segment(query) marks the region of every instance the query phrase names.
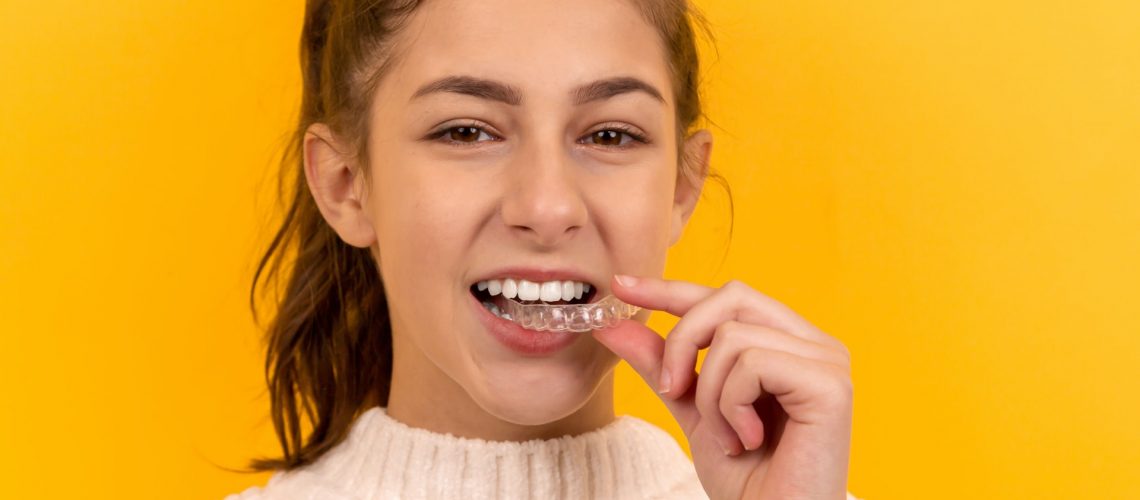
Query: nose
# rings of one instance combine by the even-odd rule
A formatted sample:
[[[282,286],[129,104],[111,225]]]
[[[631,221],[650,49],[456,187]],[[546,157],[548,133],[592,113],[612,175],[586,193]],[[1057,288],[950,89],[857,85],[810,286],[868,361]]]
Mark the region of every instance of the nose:
[[[573,161],[565,150],[558,145],[557,141],[534,142],[520,147],[510,161],[507,186],[501,206],[501,216],[513,234],[539,247],[554,247],[572,237],[586,222],[588,216],[586,205]]]

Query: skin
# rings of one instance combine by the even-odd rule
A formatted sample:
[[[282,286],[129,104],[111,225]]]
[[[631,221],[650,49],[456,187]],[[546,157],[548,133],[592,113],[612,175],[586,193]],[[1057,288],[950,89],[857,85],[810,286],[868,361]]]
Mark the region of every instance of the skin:
[[[304,142],[305,178],[323,216],[346,243],[373,251],[385,285],[392,322],[394,361],[388,414],[412,426],[463,437],[508,441],[554,438],[591,431],[613,422],[613,367],[624,358],[656,389],[663,365],[676,374],[670,395],[662,396],[689,438],[699,477],[714,499],[761,493],[757,498],[844,498],[850,425],[850,376],[846,348],[784,307],[737,281],[718,289],[661,280],[667,249],[679,239],[700,194],[712,146],[712,134],[701,129],[683,142],[685,167],[700,173],[698,184],[689,184],[679,171],[672,94],[665,50],[657,33],[630,4],[601,0],[568,3],[521,0],[469,2],[438,0],[419,7],[396,37],[397,61],[373,94],[366,175],[348,143],[319,122],[308,129]],[[470,303],[469,285],[504,266],[575,269],[585,273],[602,294],[612,293],[647,310],[616,328],[581,336],[572,346],[545,358],[514,355],[486,333]],[[451,91],[414,96],[425,83],[455,74],[493,80],[515,87],[522,101],[513,105]],[[644,92],[628,92],[584,104],[574,104],[571,90],[593,81],[619,76],[636,78],[659,90],[661,101]],[[643,324],[652,308],[683,317],[666,341]],[[778,453],[767,440],[758,450],[743,450],[785,420]],[[787,404],[786,413],[760,414],[762,396]],[[697,349],[712,346],[699,379],[694,371]],[[625,287],[612,279],[617,273],[642,277],[637,286]],[[719,442],[726,442],[734,456],[725,456]]]

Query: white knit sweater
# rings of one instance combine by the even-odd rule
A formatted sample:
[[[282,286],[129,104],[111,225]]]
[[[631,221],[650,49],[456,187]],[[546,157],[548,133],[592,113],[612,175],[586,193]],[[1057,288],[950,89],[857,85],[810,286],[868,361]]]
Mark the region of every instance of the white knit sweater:
[[[650,423],[626,414],[600,429],[575,436],[522,442],[494,441],[457,437],[408,426],[388,416],[384,407],[377,406],[364,411],[353,424],[346,439],[305,467],[273,474],[265,486],[253,486],[224,500],[261,500],[490,499],[708,499],[689,459],[671,435]]]

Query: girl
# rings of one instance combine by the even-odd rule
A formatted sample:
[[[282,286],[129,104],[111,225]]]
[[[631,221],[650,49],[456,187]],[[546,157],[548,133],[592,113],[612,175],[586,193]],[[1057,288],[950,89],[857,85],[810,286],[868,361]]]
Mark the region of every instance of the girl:
[[[297,182],[283,225],[261,261],[253,288],[267,265],[275,277],[289,250],[290,267],[268,335],[267,373],[274,425],[284,451],[282,458],[253,460],[253,470],[278,470],[264,487],[251,487],[229,499],[298,498],[767,498],[845,499],[852,407],[849,353],[845,346],[778,302],[735,280],[719,288],[662,279],[667,249],[679,239],[707,179],[712,138],[707,129],[692,130],[701,112],[697,86],[699,65],[691,21],[701,19],[684,0],[486,1],[310,0],[301,45],[304,80],[302,110],[286,172]],[[589,304],[609,295],[643,309],[632,318],[588,333],[532,331],[492,311],[508,298]],[[632,416],[614,417],[613,368],[623,358],[659,393],[690,441],[692,463],[667,432]],[[652,309],[682,318],[665,339],[643,325]],[[694,369],[701,348],[710,349],[699,376]],[[301,410],[312,426],[302,438]]]

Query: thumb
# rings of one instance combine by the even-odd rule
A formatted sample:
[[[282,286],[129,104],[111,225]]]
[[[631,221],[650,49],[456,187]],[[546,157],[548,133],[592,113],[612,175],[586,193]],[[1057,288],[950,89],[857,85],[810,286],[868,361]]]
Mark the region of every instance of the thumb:
[[[592,330],[592,335],[600,343],[626,361],[655,392],[660,390],[659,380],[665,346],[665,340],[654,331],[636,320],[621,320],[615,327]],[[694,400],[695,382],[686,394],[675,398],[667,397],[661,398],[687,435],[689,434],[699,419]]]

